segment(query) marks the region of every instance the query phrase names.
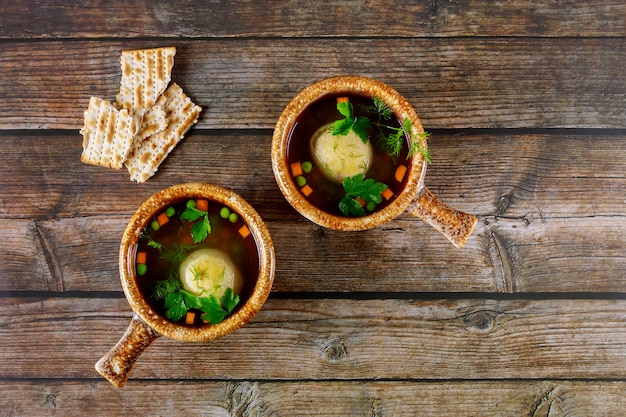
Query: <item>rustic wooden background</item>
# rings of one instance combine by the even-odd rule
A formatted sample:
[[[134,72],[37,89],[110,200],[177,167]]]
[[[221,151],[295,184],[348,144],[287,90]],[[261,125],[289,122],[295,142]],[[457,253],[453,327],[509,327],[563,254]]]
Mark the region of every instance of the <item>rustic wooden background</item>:
[[[157,415],[162,416],[521,416],[622,416],[626,409],[626,5],[622,0],[458,1],[435,0],[346,2],[108,1],[0,1],[0,415],[7,416]],[[142,201],[162,188],[185,181],[203,181],[229,187],[252,203],[267,223],[276,245],[277,269],[272,295],[261,313],[242,330],[211,343],[187,344],[160,338],[141,356],[125,388],[115,389],[95,372],[93,365],[121,336],[132,317],[117,274],[117,250],[125,224]],[[479,216],[479,225],[465,248],[458,250],[420,220],[405,215],[375,230],[348,234],[321,229],[295,213],[280,194],[271,172],[269,150],[273,126],[286,103],[304,87],[322,78],[345,74],[365,75],[390,84],[413,104],[429,133],[433,161],[425,181],[430,190],[448,204]],[[171,45],[178,47],[173,77],[204,110],[199,122],[151,180],[141,185],[130,182],[126,173],[80,164],[82,115],[91,96],[113,99],[119,88],[121,50]]]

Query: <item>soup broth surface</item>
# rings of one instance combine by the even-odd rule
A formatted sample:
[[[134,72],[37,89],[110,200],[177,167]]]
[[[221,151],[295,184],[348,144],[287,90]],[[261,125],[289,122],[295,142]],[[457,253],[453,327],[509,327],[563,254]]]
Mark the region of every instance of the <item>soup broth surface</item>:
[[[172,205],[159,214],[145,227],[136,252],[136,280],[139,290],[152,309],[160,315],[167,318],[165,300],[157,296],[157,290],[166,280],[178,281],[181,285],[180,266],[191,254],[218,253],[224,259],[230,260],[227,264],[232,265],[244,280],[237,294],[240,299],[233,312],[249,298],[258,278],[259,270],[258,251],[254,237],[250,233],[240,216],[220,203],[209,200],[207,212],[210,228],[210,232],[203,241],[195,244],[192,235],[192,227],[203,219],[191,221],[181,219],[181,215],[186,209],[187,199]],[[187,325],[204,325],[205,321],[201,319],[202,311],[193,308],[189,310],[196,313],[193,322]],[[166,211],[169,211],[166,222],[155,229],[154,222],[166,215]],[[224,293],[223,289],[217,292],[219,297]],[[184,320],[176,323],[185,324]],[[140,255],[146,259],[139,259]],[[140,261],[145,262],[143,267]]]
[[[310,172],[304,172],[300,175],[294,175],[294,181],[309,201],[318,208],[333,215],[346,216],[339,208],[339,203],[346,194],[342,182],[329,178],[329,175],[324,173],[324,168],[316,163],[311,146],[311,142],[319,133],[320,129],[345,117],[337,109],[337,99],[346,95],[328,95],[312,103],[299,115],[289,135],[287,147],[287,161],[288,165],[307,162],[311,167]],[[380,121],[378,115],[371,110],[373,102],[372,98],[349,94],[348,98],[353,107],[354,117],[364,116],[370,120],[372,125],[368,132],[372,151],[371,161],[364,176],[386,185],[391,191],[389,199],[385,199],[372,210],[377,211],[389,205],[403,188],[406,182],[406,175],[399,182],[394,178],[398,166],[410,167],[410,158],[408,157],[409,139],[404,135],[402,149],[398,156],[392,157],[376,140],[380,132],[379,128],[374,124]],[[381,124],[398,128],[402,125],[393,114],[389,120],[384,120]],[[337,140],[342,140],[342,136],[337,134]],[[389,133],[388,129],[382,128],[383,132]]]

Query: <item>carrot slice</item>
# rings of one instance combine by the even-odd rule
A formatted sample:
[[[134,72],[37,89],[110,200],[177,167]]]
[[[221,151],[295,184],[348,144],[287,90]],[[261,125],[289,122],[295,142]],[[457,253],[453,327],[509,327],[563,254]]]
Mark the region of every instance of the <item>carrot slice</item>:
[[[336,103],[348,102],[349,100],[350,99],[346,96],[347,97],[337,97],[336,101],[338,102]]]
[[[364,200],[359,197],[356,197],[355,200],[362,206],[360,207],[365,207],[366,203],[367,204]]]
[[[399,165],[396,170],[395,175],[395,177],[396,181],[401,182],[402,182],[407,171],[407,167],[403,165]]]
[[[302,167],[300,162],[295,162],[290,164],[291,171],[293,176],[295,177],[302,176],[303,174],[303,172]]]
[[[381,195],[387,200],[389,200],[392,196],[393,198],[394,193],[393,192],[390,188],[386,188],[385,191],[383,191]]]
[[[186,324],[190,325],[194,323],[195,319],[195,313],[190,311],[189,310],[186,314],[185,321]]]
[[[301,192],[306,196],[309,196],[313,191],[311,187],[307,184],[301,188]]]
[[[137,252],[136,257],[136,263],[139,264],[145,264],[146,262],[146,252]]]
[[[239,234],[244,238],[248,237],[251,233],[248,227],[244,224],[241,228],[238,229]]]
[[[208,200],[201,199],[197,199],[199,200],[196,200],[196,209],[203,211],[208,211]]]
[[[157,220],[160,226],[162,226],[168,222],[169,220],[169,218],[165,212],[163,212],[157,216]]]

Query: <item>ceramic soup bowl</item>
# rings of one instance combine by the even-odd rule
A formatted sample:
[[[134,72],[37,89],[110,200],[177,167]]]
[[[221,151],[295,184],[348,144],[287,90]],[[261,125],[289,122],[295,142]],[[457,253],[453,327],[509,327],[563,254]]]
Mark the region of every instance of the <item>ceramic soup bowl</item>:
[[[172,186],[157,193],[144,202],[131,218],[124,232],[119,253],[119,268],[122,287],[134,314],[125,333],[114,347],[96,363],[96,370],[116,387],[124,386],[132,367],[140,355],[153,341],[161,336],[186,342],[208,341],[230,333],[241,327],[260,311],[270,292],[273,281],[275,265],[274,247],[268,229],[253,207],[232,191],[213,185],[198,183],[189,183]],[[186,209],[189,201],[199,202],[194,208],[204,209],[210,219],[211,229],[204,244],[227,245],[231,235],[237,234],[236,240],[239,253],[248,248],[244,255],[235,255],[246,264],[242,267],[229,263],[228,255],[211,258],[203,264],[197,262],[193,271],[211,271],[210,266],[225,262],[221,273],[220,280],[225,276],[224,271],[240,271],[231,275],[243,283],[240,287],[240,301],[222,321],[204,320],[203,310],[174,320],[164,304],[155,306],[154,294],[149,294],[145,281],[151,274],[163,274],[162,270],[184,271],[180,268],[164,268],[159,257],[164,253],[172,253],[173,248],[185,247],[170,243],[157,251],[151,251],[144,249],[146,237],[155,229],[165,233],[169,215],[170,228],[176,228],[178,235],[188,235],[186,245],[193,246],[193,240],[189,229],[183,229],[204,220],[202,216],[194,222],[174,219]],[[230,253],[228,248],[206,249],[203,254]],[[195,320],[186,325],[185,320],[195,313]],[[208,203],[208,208],[200,207],[200,199]],[[189,286],[195,283],[204,281],[188,281]],[[176,278],[182,281],[182,272]],[[193,291],[183,285],[184,290]],[[140,252],[146,250],[147,256]],[[170,301],[176,301],[175,295]]]
[[[279,188],[287,200],[300,214],[319,225],[336,230],[351,231],[371,229],[390,221],[405,212],[422,219],[439,231],[457,247],[464,246],[478,219],[474,216],[447,206],[431,194],[424,184],[427,165],[425,158],[427,146],[426,137],[421,122],[413,108],[398,92],[381,82],[361,76],[339,76],[320,81],[304,89],[286,106],[277,123],[273,135],[271,154],[273,171]],[[329,147],[320,152],[313,141],[321,141],[320,137],[326,132],[325,140],[331,141],[340,138],[334,146],[352,146],[343,144],[344,137],[340,134],[333,140],[328,132],[334,120],[346,118],[348,124],[358,124],[359,100],[361,108],[366,108],[363,103],[373,103],[374,98],[383,102],[394,115],[389,119],[396,119],[397,127],[404,125],[410,129],[402,136],[408,141],[419,151],[405,156],[404,167],[392,196],[377,209],[369,208],[363,215],[353,216],[323,208],[310,197],[324,187],[312,182],[315,178],[308,178],[297,161],[297,173],[293,169],[294,158],[306,159],[305,171],[310,172],[309,176],[314,176],[317,164],[319,171],[325,171],[321,160],[327,156]],[[350,101],[355,101],[353,108],[354,114],[344,114],[333,107],[346,98]],[[376,131],[378,116],[369,114],[370,132]],[[372,165],[362,169],[364,179],[370,175],[376,163],[374,158]],[[370,163],[364,159],[350,164],[361,167]],[[361,156],[363,150],[358,140],[353,138]],[[337,158],[331,157],[330,163],[335,163]],[[332,176],[328,169],[324,175]],[[341,177],[333,181],[341,183]],[[392,173],[389,183],[394,182]],[[397,169],[389,166],[388,171]],[[304,139],[294,137],[300,134]],[[395,131],[387,131],[388,135]]]

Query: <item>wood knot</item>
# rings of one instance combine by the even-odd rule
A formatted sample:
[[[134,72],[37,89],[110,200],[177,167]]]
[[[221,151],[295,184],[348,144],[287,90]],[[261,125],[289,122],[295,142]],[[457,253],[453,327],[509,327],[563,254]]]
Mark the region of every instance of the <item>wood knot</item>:
[[[57,408],[57,397],[54,393],[50,393],[46,395],[46,403],[52,408]]]
[[[344,359],[348,353],[345,341],[341,339],[331,340],[323,346],[323,351],[326,357],[329,362],[337,362]]]
[[[495,327],[496,323],[496,314],[491,311],[478,311],[468,315],[464,317],[464,322],[468,330],[476,332],[485,333],[492,331]]]
[[[263,396],[259,392],[259,387],[257,383],[244,382],[234,384],[229,387],[229,392],[227,398],[227,409],[230,416],[246,416],[269,415],[267,407],[263,400]]]

